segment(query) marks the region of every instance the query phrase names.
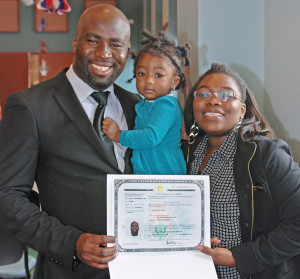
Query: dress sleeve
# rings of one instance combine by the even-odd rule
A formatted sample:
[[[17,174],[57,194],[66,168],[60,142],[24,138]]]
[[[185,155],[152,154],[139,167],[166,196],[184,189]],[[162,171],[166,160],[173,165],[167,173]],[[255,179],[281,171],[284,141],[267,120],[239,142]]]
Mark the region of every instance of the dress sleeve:
[[[40,252],[54,258],[58,261],[71,268],[72,264],[74,249],[77,240],[82,231],[71,226],[66,226],[57,218],[49,215],[45,212],[40,210],[35,204],[30,202],[28,196],[33,186],[36,174],[39,158],[40,141],[34,114],[26,101],[21,95],[15,94],[11,94],[6,103],[5,108],[5,113],[0,125],[0,226],[4,226],[3,221],[7,228],[13,232],[16,237]]]
[[[279,224],[270,229],[266,234],[261,233],[256,239],[244,243],[231,249],[242,278],[247,278],[261,272],[272,268],[298,255],[300,250],[300,170],[297,163],[295,163],[290,153],[289,148],[286,143],[280,140],[276,140],[270,145],[266,146],[262,151],[261,161],[267,183],[264,190],[270,194],[272,201],[272,206],[270,203],[260,204],[261,208],[268,206],[275,208],[279,219]],[[254,209],[257,216],[260,214],[259,209]],[[273,220],[277,217],[271,215],[267,217]],[[265,223],[270,225],[271,221],[266,219]]]
[[[164,138],[168,132],[170,128],[174,125],[175,121],[178,121],[178,117],[181,113],[179,105],[175,102],[167,98],[161,98],[161,100],[157,100],[152,110],[150,119],[146,125],[143,129],[136,130],[122,131],[120,138],[120,144],[128,147],[133,149],[137,149],[152,148],[158,145]]]

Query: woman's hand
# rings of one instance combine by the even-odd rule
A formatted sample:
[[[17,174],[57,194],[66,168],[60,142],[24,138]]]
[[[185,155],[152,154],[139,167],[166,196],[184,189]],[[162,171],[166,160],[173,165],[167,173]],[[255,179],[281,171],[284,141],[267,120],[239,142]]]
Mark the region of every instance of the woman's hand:
[[[221,239],[220,241],[217,237],[212,237],[211,240],[211,246],[220,244],[221,243]]]
[[[215,248],[210,248],[206,246],[202,245],[197,245],[197,250],[207,255],[211,256],[213,260],[215,265],[219,265],[231,267],[235,267],[236,265],[234,258],[231,251],[228,249],[219,247]],[[216,245],[220,244],[221,240],[217,239],[219,238],[213,237],[215,238],[211,238],[211,245]]]

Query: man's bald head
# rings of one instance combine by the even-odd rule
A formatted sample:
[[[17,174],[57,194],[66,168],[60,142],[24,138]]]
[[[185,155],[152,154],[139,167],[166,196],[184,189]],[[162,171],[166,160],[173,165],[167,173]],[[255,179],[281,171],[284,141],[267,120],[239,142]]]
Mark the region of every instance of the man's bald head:
[[[100,17],[104,20],[103,21],[107,20],[111,20],[111,22],[119,21],[123,22],[124,26],[124,33],[128,33],[129,38],[130,36],[130,25],[128,20],[124,13],[114,6],[106,4],[100,4],[88,8],[83,12],[79,20],[77,27],[77,37],[80,36],[82,28],[87,24],[91,24],[90,23],[92,19],[96,19]]]

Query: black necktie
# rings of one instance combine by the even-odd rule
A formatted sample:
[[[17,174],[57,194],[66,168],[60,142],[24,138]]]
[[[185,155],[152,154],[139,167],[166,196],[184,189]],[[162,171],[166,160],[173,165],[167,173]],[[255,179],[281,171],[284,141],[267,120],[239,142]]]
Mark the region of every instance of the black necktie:
[[[98,105],[95,112],[93,123],[93,125],[98,135],[108,150],[113,152],[114,150],[112,142],[102,131],[101,126],[102,128],[102,123],[104,116],[105,107],[107,103],[107,98],[109,93],[108,91],[102,92],[94,91],[91,95],[98,104]]]

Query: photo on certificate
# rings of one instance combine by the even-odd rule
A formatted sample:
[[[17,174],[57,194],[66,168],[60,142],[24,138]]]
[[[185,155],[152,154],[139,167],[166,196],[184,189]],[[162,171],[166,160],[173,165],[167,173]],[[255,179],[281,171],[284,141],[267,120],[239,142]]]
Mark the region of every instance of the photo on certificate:
[[[116,237],[118,241],[117,245],[119,252],[152,252],[175,251],[185,251],[196,250],[196,247],[199,243],[209,245],[210,238],[209,215],[209,181],[208,176],[158,175],[108,175],[108,183],[107,187],[108,199],[108,232]]]

